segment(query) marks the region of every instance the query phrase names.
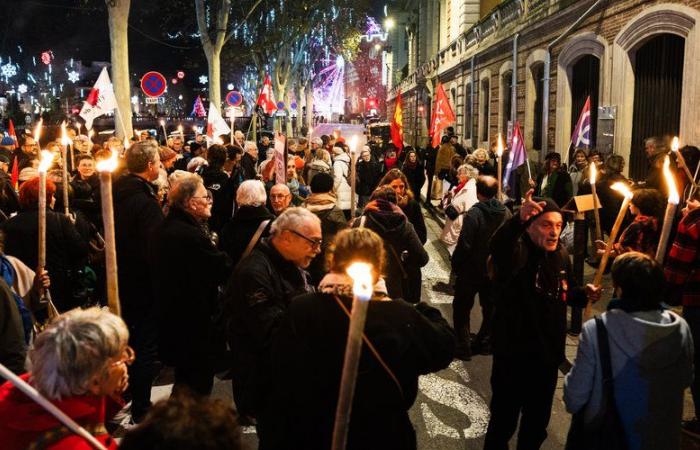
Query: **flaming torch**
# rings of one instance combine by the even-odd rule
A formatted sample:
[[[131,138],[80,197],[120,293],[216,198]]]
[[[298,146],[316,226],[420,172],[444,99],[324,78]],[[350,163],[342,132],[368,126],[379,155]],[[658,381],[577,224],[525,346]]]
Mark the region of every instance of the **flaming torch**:
[[[670,169],[670,159],[666,155],[663,166],[663,172],[668,188],[669,193],[667,207],[665,213],[664,220],[656,255],[656,259],[659,264],[663,265],[669,238],[679,200],[679,195],[673,175]]]
[[[368,304],[373,292],[372,279],[372,265],[356,261],[347,270],[348,275],[353,279],[353,300],[342,374],[340,389],[336,412],[332,443],[332,450],[345,450],[352,405],[362,345],[362,338],[367,314]]]
[[[679,150],[680,145],[678,137],[674,137],[672,141],[671,147],[672,151],[676,156],[677,162],[678,160],[680,167],[681,165],[689,182],[692,186],[691,191],[691,195],[697,187],[697,184],[687,165],[683,155]]]
[[[43,124],[43,118],[40,118],[35,127],[34,130],[33,136],[37,146],[41,149],[40,140]]]
[[[96,167],[99,173],[101,192],[102,214],[104,226],[105,254],[105,260],[107,280],[107,288],[108,304],[110,311],[116,315],[121,315],[121,311],[119,299],[118,288],[116,248],[113,205],[112,198],[112,180],[111,174],[117,168],[118,160],[118,152],[112,151],[111,157],[98,163]]]
[[[357,144],[358,140],[356,135],[351,138],[349,149],[350,147],[351,164],[350,168],[351,194],[351,217],[354,218],[355,216],[357,202],[356,195],[356,168],[358,152]]]
[[[54,155],[50,151],[44,150],[41,153],[41,159],[38,169],[40,181],[39,189],[38,208],[38,269],[37,273],[41,273],[45,269],[46,259],[46,222],[47,200],[46,196],[47,172],[52,163]]]
[[[68,156],[67,158],[69,142],[70,141],[67,135],[66,126],[65,120],[61,125],[61,138],[62,150],[61,154],[62,160],[62,176],[64,212],[66,216],[70,215],[69,201],[68,178]],[[71,166],[74,167],[74,164]]]

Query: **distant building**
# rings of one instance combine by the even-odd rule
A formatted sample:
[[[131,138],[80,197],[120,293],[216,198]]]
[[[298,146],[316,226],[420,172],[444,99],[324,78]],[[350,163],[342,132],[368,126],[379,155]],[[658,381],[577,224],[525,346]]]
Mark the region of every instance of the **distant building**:
[[[345,93],[346,97],[345,114],[350,117],[362,115],[363,117],[370,116],[386,117],[387,85],[389,81],[389,65],[387,61],[387,55],[390,50],[387,44],[387,33],[382,30],[376,22],[371,22],[366,34],[361,37],[358,53],[353,61],[346,64],[345,77]]]

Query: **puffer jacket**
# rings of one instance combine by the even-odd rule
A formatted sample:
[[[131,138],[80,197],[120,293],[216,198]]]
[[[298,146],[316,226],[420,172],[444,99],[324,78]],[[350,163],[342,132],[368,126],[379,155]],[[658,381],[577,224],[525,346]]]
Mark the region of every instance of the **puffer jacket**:
[[[338,207],[342,210],[351,210],[351,196],[352,194],[351,187],[348,180],[350,179],[350,166],[351,162],[350,157],[347,153],[343,153],[334,156],[333,168],[334,186],[335,192],[338,198],[337,203]]]

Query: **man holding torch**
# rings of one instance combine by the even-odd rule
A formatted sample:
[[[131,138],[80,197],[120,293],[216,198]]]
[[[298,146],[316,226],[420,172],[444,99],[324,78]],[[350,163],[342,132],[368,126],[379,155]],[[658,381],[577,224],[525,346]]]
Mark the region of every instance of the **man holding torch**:
[[[526,195],[519,214],[505,222],[493,236],[490,243],[494,285],[498,286],[495,296],[496,309],[493,328],[493,358],[491,417],[485,441],[485,450],[506,448],[517,427],[521,413],[518,441],[518,448],[538,449],[546,437],[559,366],[564,359],[564,352],[567,321],[566,314],[568,304],[583,307],[587,300],[594,302],[600,298],[601,288],[588,285],[584,288],[574,286],[574,279],[568,253],[560,244],[559,239],[564,222],[563,214],[556,203],[548,198],[533,199],[531,189]]]

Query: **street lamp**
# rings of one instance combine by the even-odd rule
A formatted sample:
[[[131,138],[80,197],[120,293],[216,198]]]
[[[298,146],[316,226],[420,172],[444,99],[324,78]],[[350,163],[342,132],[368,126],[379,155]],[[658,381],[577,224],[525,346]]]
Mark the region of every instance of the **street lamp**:
[[[395,22],[393,18],[392,17],[388,17],[385,21],[384,26],[385,24],[385,29],[388,31],[392,29],[395,25]]]

